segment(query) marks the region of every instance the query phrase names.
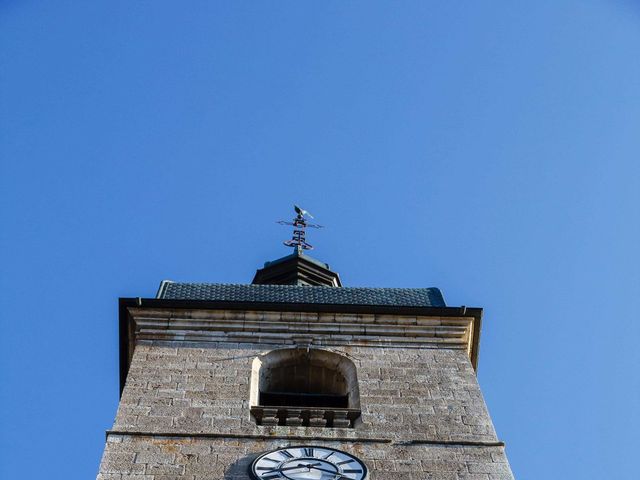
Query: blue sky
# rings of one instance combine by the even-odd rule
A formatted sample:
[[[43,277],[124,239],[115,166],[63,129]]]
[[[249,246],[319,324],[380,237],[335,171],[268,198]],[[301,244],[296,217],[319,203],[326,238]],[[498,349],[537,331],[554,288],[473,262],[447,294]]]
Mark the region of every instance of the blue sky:
[[[2,334],[0,338],[0,476],[7,478],[93,478],[118,402],[117,297],[154,296],[160,280],[248,283],[264,261],[284,256],[289,231],[273,222],[290,218],[294,201],[311,211],[328,228],[310,233],[315,256],[331,264],[347,286],[440,287],[449,305],[481,306],[485,309],[478,377],[517,479],[635,479],[640,397],[637,302],[640,287],[638,240],[640,236],[640,4],[635,1],[566,1],[524,2],[69,2],[5,1],[0,3],[0,295]]]

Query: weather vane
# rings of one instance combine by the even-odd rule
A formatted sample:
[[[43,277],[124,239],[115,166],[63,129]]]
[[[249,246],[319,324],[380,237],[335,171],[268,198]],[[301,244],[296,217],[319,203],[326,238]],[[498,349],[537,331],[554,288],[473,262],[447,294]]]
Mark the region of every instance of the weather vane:
[[[282,225],[290,225],[294,227],[292,239],[283,242],[284,245],[295,248],[299,255],[304,250],[310,250],[314,247],[307,242],[305,236],[307,227],[314,228],[323,228],[323,226],[315,224],[308,223],[305,217],[314,218],[309,212],[294,204],[294,209],[297,215],[292,222],[282,221],[283,220],[276,222]]]

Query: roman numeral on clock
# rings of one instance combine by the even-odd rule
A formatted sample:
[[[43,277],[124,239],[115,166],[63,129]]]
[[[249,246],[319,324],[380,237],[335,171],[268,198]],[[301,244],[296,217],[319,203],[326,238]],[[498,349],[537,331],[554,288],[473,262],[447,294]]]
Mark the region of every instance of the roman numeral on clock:
[[[314,457],[314,450],[315,449],[307,447],[309,448],[303,448],[303,452],[304,456],[309,457]]]

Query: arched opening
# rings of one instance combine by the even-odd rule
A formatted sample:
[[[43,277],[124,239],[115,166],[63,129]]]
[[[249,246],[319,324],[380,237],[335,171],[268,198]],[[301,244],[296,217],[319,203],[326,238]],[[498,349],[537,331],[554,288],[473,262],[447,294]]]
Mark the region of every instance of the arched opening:
[[[351,360],[339,354],[325,350],[301,348],[275,350],[259,357],[254,360],[252,379],[251,398],[252,412],[258,421],[263,424],[295,425],[297,421],[294,417],[298,416],[300,421],[299,425],[326,426],[352,426],[353,420],[360,416],[360,404],[356,368]],[[276,424],[273,419],[265,422],[265,411],[278,419]],[[345,422],[340,419],[349,420]]]

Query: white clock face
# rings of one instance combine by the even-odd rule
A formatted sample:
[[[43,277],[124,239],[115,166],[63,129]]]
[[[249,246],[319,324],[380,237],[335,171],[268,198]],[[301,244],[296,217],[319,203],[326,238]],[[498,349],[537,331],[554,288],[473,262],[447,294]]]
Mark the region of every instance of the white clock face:
[[[278,449],[262,455],[251,464],[251,472],[254,479],[261,480],[363,480],[367,478],[367,469],[363,462],[351,455],[341,451],[325,447],[309,446],[301,446]]]

